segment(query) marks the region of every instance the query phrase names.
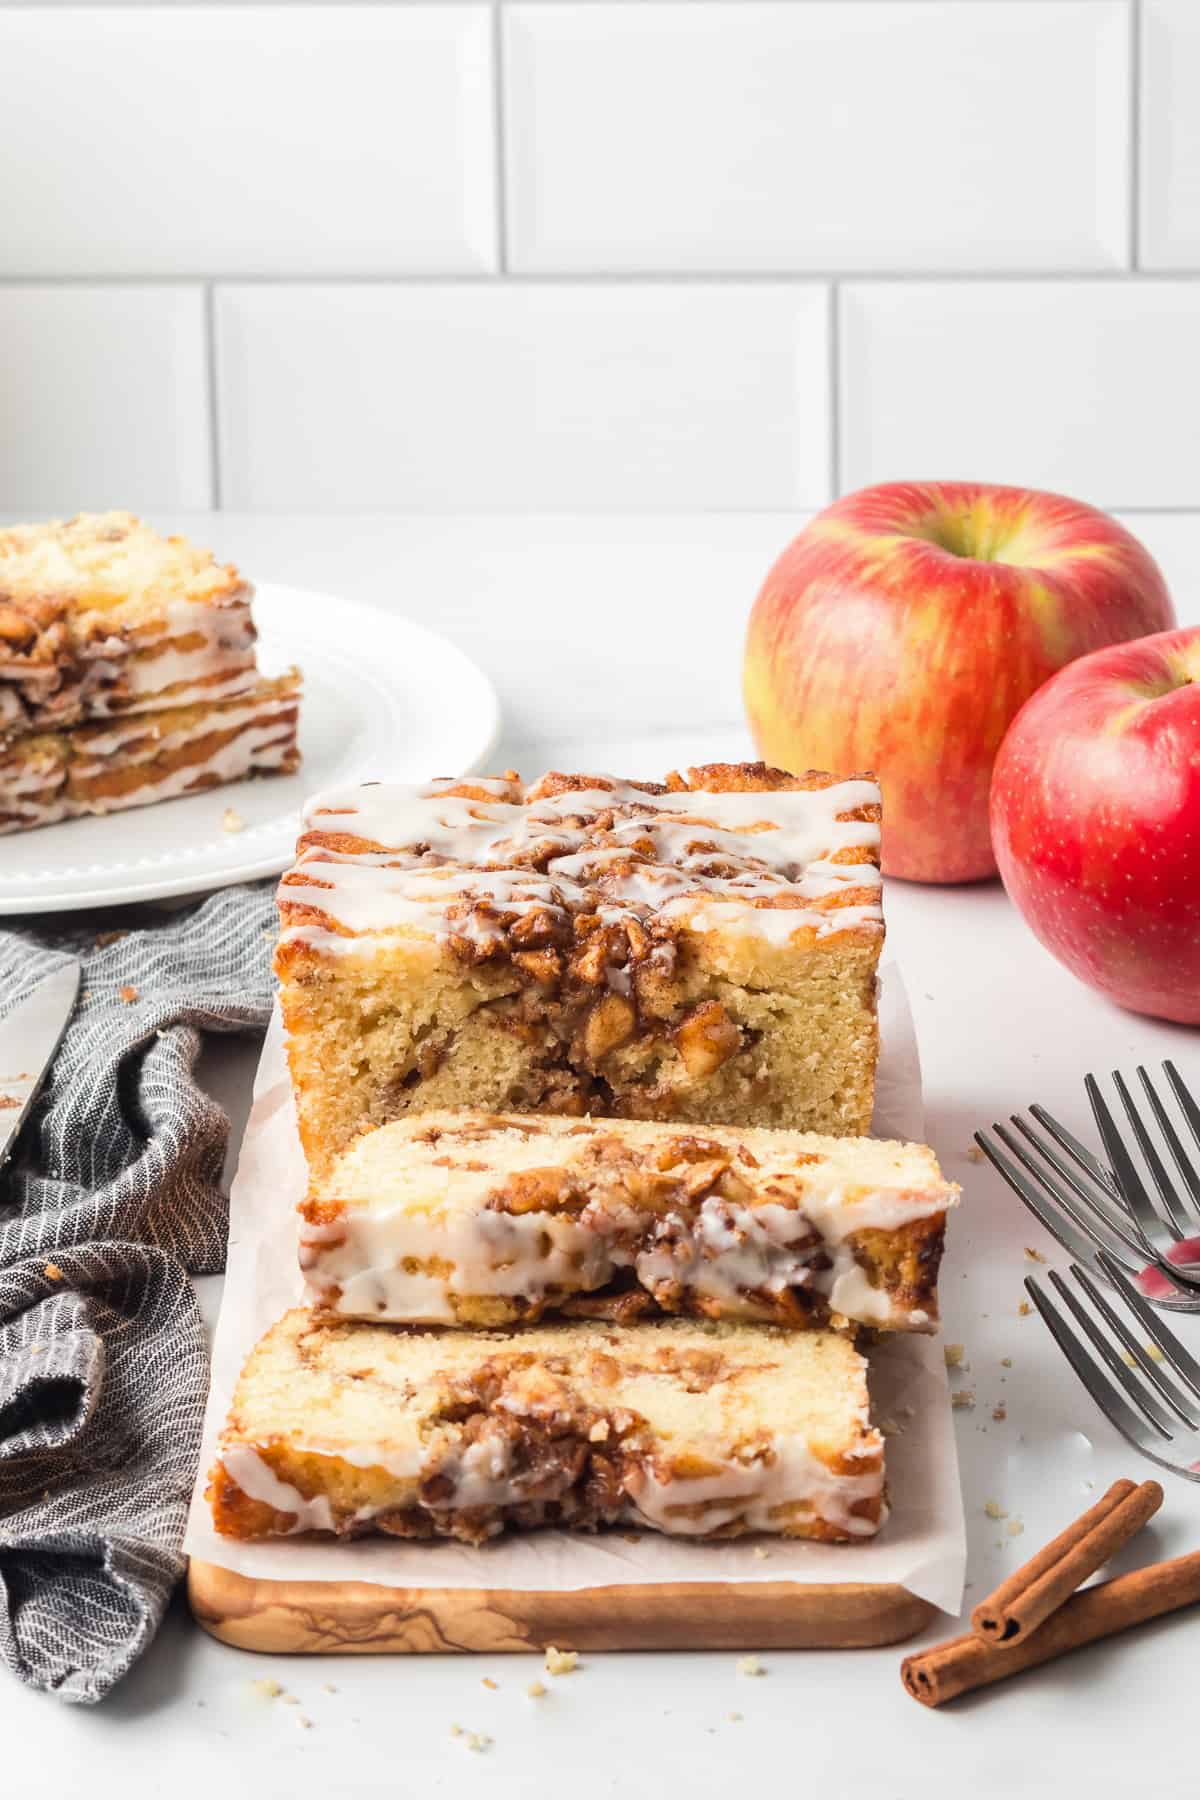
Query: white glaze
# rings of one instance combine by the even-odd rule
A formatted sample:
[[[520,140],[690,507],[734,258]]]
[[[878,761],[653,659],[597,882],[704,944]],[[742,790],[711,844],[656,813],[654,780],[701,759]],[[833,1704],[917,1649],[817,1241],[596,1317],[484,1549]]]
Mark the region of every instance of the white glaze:
[[[802,1206],[734,1204],[715,1195],[705,1198],[690,1220],[677,1211],[663,1215],[664,1242],[637,1250],[647,1221],[630,1206],[597,1206],[585,1221],[549,1211],[510,1214],[485,1208],[347,1206],[336,1222],[319,1226],[300,1219],[300,1261],[311,1293],[341,1315],[394,1322],[445,1323],[457,1317],[452,1297],[522,1297],[537,1301],[549,1293],[591,1293],[631,1266],[647,1290],[667,1281],[718,1301],[727,1316],[762,1315],[747,1296],[758,1289],[775,1296],[796,1288],[823,1295],[831,1310],[860,1323],[900,1329],[930,1322],[893,1304],[886,1290],[872,1286],[848,1239],[862,1228],[894,1231],[911,1222],[939,1216],[949,1203],[946,1194],[899,1190],[847,1193],[835,1186],[805,1192]],[[433,1274],[422,1266],[435,1259],[452,1264],[448,1275]],[[824,1251],[830,1267],[813,1268],[814,1249]],[[430,1183],[450,1174],[428,1169]]]
[[[596,909],[607,923],[653,914],[690,931],[735,929],[784,944],[800,928],[823,936],[850,929],[882,929],[882,909],[877,899],[829,909],[816,904],[849,889],[880,889],[880,873],[872,862],[844,863],[833,859],[843,850],[875,851],[881,838],[878,823],[839,816],[879,802],[877,785],[857,778],[822,789],[753,793],[684,792],[655,795],[600,776],[588,790],[552,795],[494,778],[482,784],[485,800],[449,794],[447,780],[423,788],[381,784],[317,795],[305,810],[308,832],[349,834],[368,846],[356,851],[332,850],[319,843],[303,851],[281,890],[281,900],[313,907],[330,922],[286,928],[283,939],[334,949],[338,938],[412,929],[440,938],[464,935],[484,944],[503,938],[506,920],[544,907],[555,917]],[[536,851],[545,873],[526,865]]]

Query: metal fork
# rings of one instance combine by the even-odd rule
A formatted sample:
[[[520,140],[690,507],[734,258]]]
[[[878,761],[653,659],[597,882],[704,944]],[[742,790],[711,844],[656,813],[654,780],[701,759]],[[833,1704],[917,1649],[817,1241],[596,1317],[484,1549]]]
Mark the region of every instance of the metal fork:
[[[1114,1071],[1113,1082],[1163,1210],[1157,1210],[1094,1075],[1086,1076],[1085,1087],[1110,1166],[1105,1166],[1047,1110],[1035,1104],[1029,1110],[1041,1132],[1016,1113],[1010,1119],[1015,1132],[998,1123],[992,1128],[1009,1156],[984,1132],[975,1133],[977,1145],[1011,1188],[1070,1255],[1107,1281],[1100,1253],[1139,1283],[1155,1305],[1172,1311],[1200,1311],[1200,1176],[1185,1150],[1178,1131],[1144,1066],[1136,1071],[1155,1122],[1178,1173],[1179,1186],[1168,1175],[1163,1159],[1123,1077]],[[1200,1110],[1174,1065],[1168,1061],[1162,1067],[1184,1122],[1200,1150]]]
[[[1085,1269],[1074,1263],[1069,1271],[1092,1307],[1089,1312],[1058,1272],[1050,1271],[1048,1281],[1082,1332],[1082,1338],[1033,1276],[1024,1281],[1030,1298],[1095,1403],[1122,1437],[1157,1465],[1193,1481],[1200,1481],[1200,1365],[1104,1251],[1096,1253],[1101,1271],[1161,1358],[1157,1361],[1110,1304]]]

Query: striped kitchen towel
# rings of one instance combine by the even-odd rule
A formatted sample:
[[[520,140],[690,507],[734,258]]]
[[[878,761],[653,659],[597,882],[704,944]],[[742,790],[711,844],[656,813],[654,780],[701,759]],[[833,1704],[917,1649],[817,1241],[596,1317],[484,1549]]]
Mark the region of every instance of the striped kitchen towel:
[[[81,997],[36,1111],[0,1184],[0,1658],[29,1685],[81,1703],[101,1700],[151,1641],[184,1565],[181,1547],[198,1452],[208,1376],[206,1344],[188,1273],[215,1273],[224,1266],[228,1203],[220,1185],[229,1121],[193,1078],[203,1033],[265,1030],[271,1003],[270,957],[275,918],[270,884],[224,890],[197,906],[121,933],[81,929],[0,931],[0,1018],[70,952],[84,964]]]

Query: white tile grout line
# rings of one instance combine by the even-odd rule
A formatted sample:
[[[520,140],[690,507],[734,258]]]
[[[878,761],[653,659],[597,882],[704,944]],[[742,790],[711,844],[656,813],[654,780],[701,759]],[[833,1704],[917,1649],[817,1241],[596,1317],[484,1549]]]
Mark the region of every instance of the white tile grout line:
[[[1138,272],[1140,265],[1140,212],[1142,81],[1142,0],[1131,0],[1130,10],[1129,173],[1129,265],[1131,271]]]
[[[73,274],[0,273],[0,288],[60,287],[109,289],[116,287],[151,288],[210,284],[215,287],[318,287],[467,285],[482,288],[498,286],[756,286],[877,285],[881,284],[975,286],[999,284],[1108,286],[1135,289],[1168,284],[1200,286],[1199,265],[1173,268],[1090,270],[1068,269],[967,270],[795,269],[594,270],[505,273],[466,271],[362,271],[351,273],[255,274],[203,271],[155,275],[133,273]],[[1021,5],[1032,0],[1012,0]]]
[[[840,366],[841,311],[841,283],[835,280],[830,285],[827,304],[828,310],[829,473],[830,498],[835,500],[842,492],[841,398],[842,386]]]
[[[507,118],[504,9],[498,0],[493,0],[492,12],[493,112],[495,183],[495,226],[497,270],[501,276],[507,275],[509,268],[509,241],[507,147]]]
[[[220,403],[217,361],[215,311],[215,284],[211,280],[204,285],[204,343],[207,383],[209,450],[209,473],[213,510],[223,510],[223,486],[221,460]]]

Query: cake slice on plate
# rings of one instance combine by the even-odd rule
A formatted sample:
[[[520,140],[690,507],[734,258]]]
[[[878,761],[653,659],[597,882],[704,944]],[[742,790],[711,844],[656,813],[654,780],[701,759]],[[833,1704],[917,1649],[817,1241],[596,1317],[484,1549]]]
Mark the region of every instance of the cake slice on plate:
[[[937,1319],[937,1282],[947,1209],[958,1197],[925,1146],[747,1128],[698,1127],[539,1115],[440,1112],[409,1117],[363,1134],[311,1183],[301,1207],[301,1261],[314,1302],[337,1315],[416,1323],[493,1325],[529,1321],[554,1313],[623,1320],[659,1312],[765,1320],[784,1325],[934,1330]]]
[[[253,1350],[238,1385],[208,1490],[216,1527],[224,1536],[251,1539],[307,1532],[484,1541],[507,1528],[637,1526],[694,1538],[723,1538],[752,1531],[841,1542],[871,1537],[884,1518],[883,1440],[869,1422],[865,1362],[844,1335],[671,1319],[628,1327],[582,1322],[510,1332],[458,1332],[319,1322],[299,1309],[286,1315]]]
[[[877,1049],[876,970],[884,934],[879,872],[880,794],[870,777],[790,776],[757,764],[710,764],[655,784],[555,772],[526,787],[517,776],[434,781],[424,787],[368,786],[321,795],[308,804],[296,862],[279,887],[281,934],[276,960],[302,1139],[311,1165],[322,1167],[366,1126],[437,1109],[517,1110],[861,1133],[870,1128]]]

